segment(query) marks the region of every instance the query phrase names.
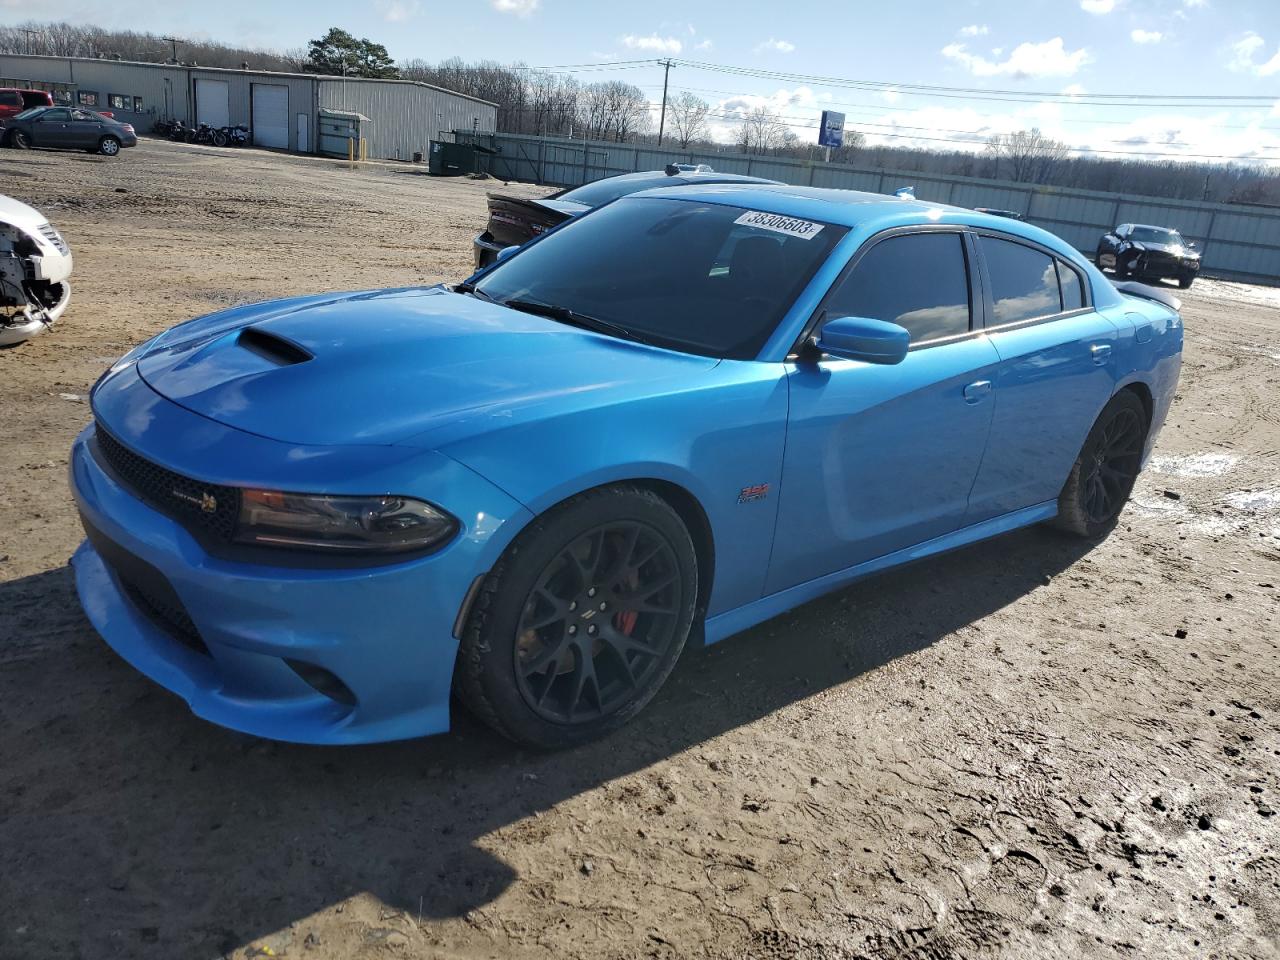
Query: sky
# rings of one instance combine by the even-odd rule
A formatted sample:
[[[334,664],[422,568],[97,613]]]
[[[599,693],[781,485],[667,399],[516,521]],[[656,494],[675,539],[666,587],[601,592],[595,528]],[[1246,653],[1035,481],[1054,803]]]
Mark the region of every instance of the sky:
[[[784,117],[803,142],[814,142],[822,109],[841,110],[870,143],[977,150],[990,134],[1032,127],[1100,156],[1253,157],[1280,160],[1280,0],[876,0],[787,0],[769,5],[739,0],[687,0],[682,4],[549,0],[222,0],[216,3],[56,0],[0,0],[0,24],[59,19],[275,49],[297,49],[335,25],[385,44],[395,59],[490,59],[542,67],[571,64],[581,82],[618,78],[640,86],[656,106],[662,96],[662,66],[627,62],[669,57],[723,68],[714,71],[680,63],[670,73],[671,95],[687,90],[711,102],[717,137],[730,138],[734,115],[763,104]],[[1254,100],[1169,102],[1176,96],[1258,97]],[[906,85],[952,88],[927,93]],[[1166,98],[1135,101],[1133,94]]]

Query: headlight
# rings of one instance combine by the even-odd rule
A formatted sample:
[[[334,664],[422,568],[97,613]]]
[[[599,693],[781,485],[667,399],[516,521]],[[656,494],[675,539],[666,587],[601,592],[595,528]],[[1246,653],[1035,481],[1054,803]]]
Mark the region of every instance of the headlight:
[[[425,502],[401,496],[347,496],[311,495],[247,489],[242,491],[240,513],[234,540],[240,543],[322,551],[332,553],[393,553],[425,549],[449,539],[459,527],[453,517]]]

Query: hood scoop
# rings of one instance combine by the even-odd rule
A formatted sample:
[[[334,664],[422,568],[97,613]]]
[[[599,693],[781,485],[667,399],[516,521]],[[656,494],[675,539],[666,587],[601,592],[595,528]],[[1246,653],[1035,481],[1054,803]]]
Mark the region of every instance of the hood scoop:
[[[286,366],[298,364],[314,359],[314,355],[300,345],[277,334],[254,327],[246,327],[239,334],[236,341],[239,346],[279,366]]]

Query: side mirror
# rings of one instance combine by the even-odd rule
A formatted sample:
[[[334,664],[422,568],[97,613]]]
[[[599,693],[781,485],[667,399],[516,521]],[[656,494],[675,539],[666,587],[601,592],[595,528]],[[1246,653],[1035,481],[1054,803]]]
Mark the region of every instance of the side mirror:
[[[495,257],[495,262],[498,262],[515,253],[519,249],[519,245],[509,245],[498,250]]]
[[[839,358],[885,365],[901,363],[908,351],[911,336],[906,329],[894,323],[861,317],[840,317],[828,321],[822,328],[816,342],[817,349]]]

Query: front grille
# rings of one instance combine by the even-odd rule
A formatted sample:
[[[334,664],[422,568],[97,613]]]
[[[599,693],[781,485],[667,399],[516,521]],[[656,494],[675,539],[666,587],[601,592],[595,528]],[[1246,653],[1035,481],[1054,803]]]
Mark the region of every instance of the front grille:
[[[240,492],[238,488],[201,482],[166,469],[128,449],[97,423],[96,428],[97,448],[106,464],[139,498],[177,520],[195,533],[205,533],[225,542],[232,541],[240,508]]]
[[[68,246],[58,231],[49,223],[45,222],[37,228],[43,237],[49,241],[56,248],[65,255],[69,252]]]
[[[128,598],[139,611],[175,640],[197,653],[209,656],[209,651],[180,598],[170,582],[160,570],[110,539],[82,514],[82,524],[89,540],[103,561],[120,582]]]

